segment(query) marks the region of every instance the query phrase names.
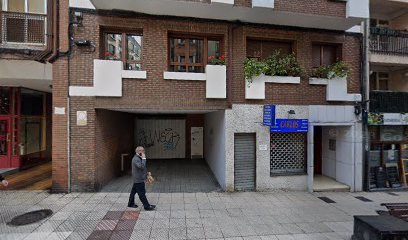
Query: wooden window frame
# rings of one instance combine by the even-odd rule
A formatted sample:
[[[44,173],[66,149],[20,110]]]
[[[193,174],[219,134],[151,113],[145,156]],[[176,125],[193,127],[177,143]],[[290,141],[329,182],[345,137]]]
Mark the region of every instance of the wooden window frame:
[[[320,59],[319,66],[317,67],[313,66],[313,68],[317,68],[324,65],[323,62],[324,57],[323,48],[325,46],[329,46],[336,47],[336,57],[335,55],[336,61],[334,62],[341,61],[342,59],[343,49],[343,45],[340,43],[335,43],[317,42],[313,42],[312,45],[312,55],[311,53],[312,59],[312,65],[314,61],[313,56],[313,47],[315,46],[319,46],[320,50]]]
[[[103,46],[103,50],[101,52],[101,59],[105,59],[105,55],[108,51],[109,47],[109,43],[108,38],[109,38],[109,34],[119,34],[122,36],[122,40],[121,45],[122,50],[121,54],[120,59],[123,63],[122,69],[127,70],[126,65],[129,64],[140,64],[142,70],[143,68],[144,70],[143,57],[144,44],[143,41],[143,35],[142,31],[126,31],[118,29],[107,29],[109,30],[104,30],[102,33],[102,38],[104,42],[102,45]],[[130,36],[139,36],[142,38],[141,45],[141,53],[140,60],[128,60],[128,41],[127,37]]]
[[[198,35],[180,34],[169,34],[168,39],[168,70],[170,71],[171,67],[174,66],[183,66],[187,67],[185,72],[189,72],[189,67],[202,67],[204,70],[205,73],[205,67],[208,63],[208,41],[219,41],[220,45],[220,55],[222,55],[223,51],[223,42],[222,37],[216,36],[202,36]],[[188,42],[187,46],[185,49],[185,53],[186,59],[184,64],[176,62],[172,62],[171,59],[171,39],[182,39],[186,41],[186,43]],[[203,40],[203,62],[198,64],[190,64],[189,61],[190,49],[189,40],[191,40],[192,39],[199,40]],[[192,72],[190,73],[194,73],[196,72]]]
[[[245,45],[246,43],[246,52],[245,54],[247,58],[256,59],[261,59],[263,50],[262,51],[263,45],[262,43],[261,47],[261,51],[260,56],[249,56],[247,51],[247,47],[248,41],[259,41],[263,43],[266,42],[285,43],[287,43],[291,45],[291,53],[295,54],[296,57],[297,55],[297,42],[296,40],[288,39],[281,39],[271,38],[273,39],[267,38],[248,37],[246,39]]]

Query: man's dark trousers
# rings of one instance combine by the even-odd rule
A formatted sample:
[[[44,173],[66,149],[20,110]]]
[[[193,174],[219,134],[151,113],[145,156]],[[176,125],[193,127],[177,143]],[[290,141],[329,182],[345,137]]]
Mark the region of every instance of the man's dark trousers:
[[[135,194],[137,193],[141,202],[143,203],[144,208],[148,208],[150,205],[146,197],[146,194],[145,183],[143,182],[139,183],[134,183],[131,191],[129,199],[128,206],[132,206],[135,205]]]

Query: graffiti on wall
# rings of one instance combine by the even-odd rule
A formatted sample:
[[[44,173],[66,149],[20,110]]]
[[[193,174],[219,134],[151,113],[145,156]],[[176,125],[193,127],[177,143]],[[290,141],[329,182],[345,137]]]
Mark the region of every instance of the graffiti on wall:
[[[135,140],[136,144],[145,147],[147,156],[150,158],[155,158],[159,159],[164,158],[185,158],[185,120],[173,119],[166,120],[158,119],[139,119],[136,121],[136,125]]]
[[[165,150],[172,150],[176,149],[179,143],[180,139],[180,134],[176,131],[171,128],[167,128],[165,129],[143,129],[139,130],[138,135],[138,143],[146,148],[148,148],[153,147],[157,145],[162,147],[164,151]]]

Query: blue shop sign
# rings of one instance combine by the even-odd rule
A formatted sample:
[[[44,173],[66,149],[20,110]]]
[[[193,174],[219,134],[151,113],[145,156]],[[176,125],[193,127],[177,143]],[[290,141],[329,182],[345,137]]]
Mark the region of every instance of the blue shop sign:
[[[276,125],[270,127],[270,132],[290,133],[293,132],[307,132],[308,130],[308,119],[276,119]]]
[[[264,105],[263,114],[263,125],[266,126],[271,126],[275,125],[275,105]]]

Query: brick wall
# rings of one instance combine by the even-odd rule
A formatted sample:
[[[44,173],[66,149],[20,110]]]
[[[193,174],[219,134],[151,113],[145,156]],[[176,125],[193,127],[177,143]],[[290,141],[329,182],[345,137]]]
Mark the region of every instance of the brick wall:
[[[71,181],[72,191],[93,191],[97,190],[97,177],[96,173],[97,169],[97,162],[98,160],[95,156],[95,144],[96,118],[95,114],[94,99],[93,97],[77,97],[75,98],[71,98],[70,103],[70,130],[71,128],[70,137]],[[87,111],[87,126],[77,126],[77,111]]]
[[[70,69],[71,79],[71,85],[78,86],[90,86],[93,82],[93,60],[101,55],[100,48],[100,31],[96,23],[105,28],[118,28],[126,23],[126,29],[143,29],[143,69],[148,71],[147,80],[123,80],[123,96],[119,98],[96,98],[96,108],[124,109],[128,108],[149,109],[227,109],[227,100],[205,99],[205,82],[197,81],[179,81],[163,79],[163,72],[167,70],[168,60],[168,33],[179,32],[201,34],[217,34],[223,37],[224,49],[223,54],[227,56],[228,40],[228,27],[227,23],[185,20],[168,20],[146,17],[129,17],[99,16],[92,14],[84,14],[84,27],[75,29],[75,39],[87,39],[93,41],[97,46],[95,52],[91,52],[75,47],[73,51],[72,61]],[[360,41],[358,37],[336,32],[315,31],[298,29],[298,30],[268,27],[254,27],[250,25],[244,25],[234,30],[233,81],[233,103],[252,103],[299,104],[303,105],[312,104],[339,104],[325,102],[326,87],[309,85],[307,77],[303,78],[300,85],[282,84],[267,84],[265,101],[251,101],[245,100],[245,82],[242,69],[246,54],[246,38],[281,39],[295,41],[294,47],[298,59],[306,70],[310,70],[312,66],[312,43],[316,42],[335,43],[342,45],[343,58],[352,68],[348,86],[349,93],[360,93]],[[87,66],[86,70],[82,66]]]
[[[61,115],[53,114],[52,121],[53,121],[52,130],[52,191],[57,192],[68,192],[68,153],[67,148],[68,144],[67,119],[67,107],[68,79],[68,62],[66,57],[60,58],[53,64],[53,78],[52,83],[53,87],[52,104],[53,108],[58,107],[65,108],[65,114]]]
[[[118,177],[121,173],[121,154],[128,153],[130,158],[133,158],[134,148],[134,115],[125,113],[108,111],[106,110],[96,110],[96,132],[95,136],[96,146],[96,166],[97,184],[96,189],[98,189],[115,177]],[[79,161],[77,164],[82,164]]]
[[[312,68],[312,45],[314,42],[325,43],[334,43],[342,45],[342,59],[350,65],[351,69],[351,73],[348,77],[348,93],[360,93],[360,41],[358,37],[346,35],[340,33],[311,31],[305,30],[287,30],[264,27],[243,26],[236,29],[233,34],[234,39],[233,60],[233,85],[232,89],[233,103],[241,103],[264,104],[272,103],[277,104],[304,105],[315,105],[340,104],[326,101],[326,86],[310,85],[308,76],[302,77],[300,85],[296,84],[286,84],[266,83],[266,100],[245,100],[245,82],[243,74],[243,63],[246,57],[246,38],[252,38],[270,40],[288,40],[294,42],[293,48],[298,60],[304,69],[309,73]],[[349,103],[339,103],[342,104],[351,104]]]
[[[311,1],[303,0],[274,0],[274,10],[279,11],[300,13],[309,14],[319,15],[324,16],[346,17],[346,2],[338,2],[327,0],[315,0]],[[238,7],[252,7],[252,0],[235,0],[234,5]],[[211,0],[183,0],[188,2],[192,2],[211,3]]]
[[[326,0],[315,0],[311,1],[303,0],[275,0],[275,6],[274,10],[281,11],[294,12],[308,14],[320,15],[325,16],[346,17],[346,2],[337,2]]]

